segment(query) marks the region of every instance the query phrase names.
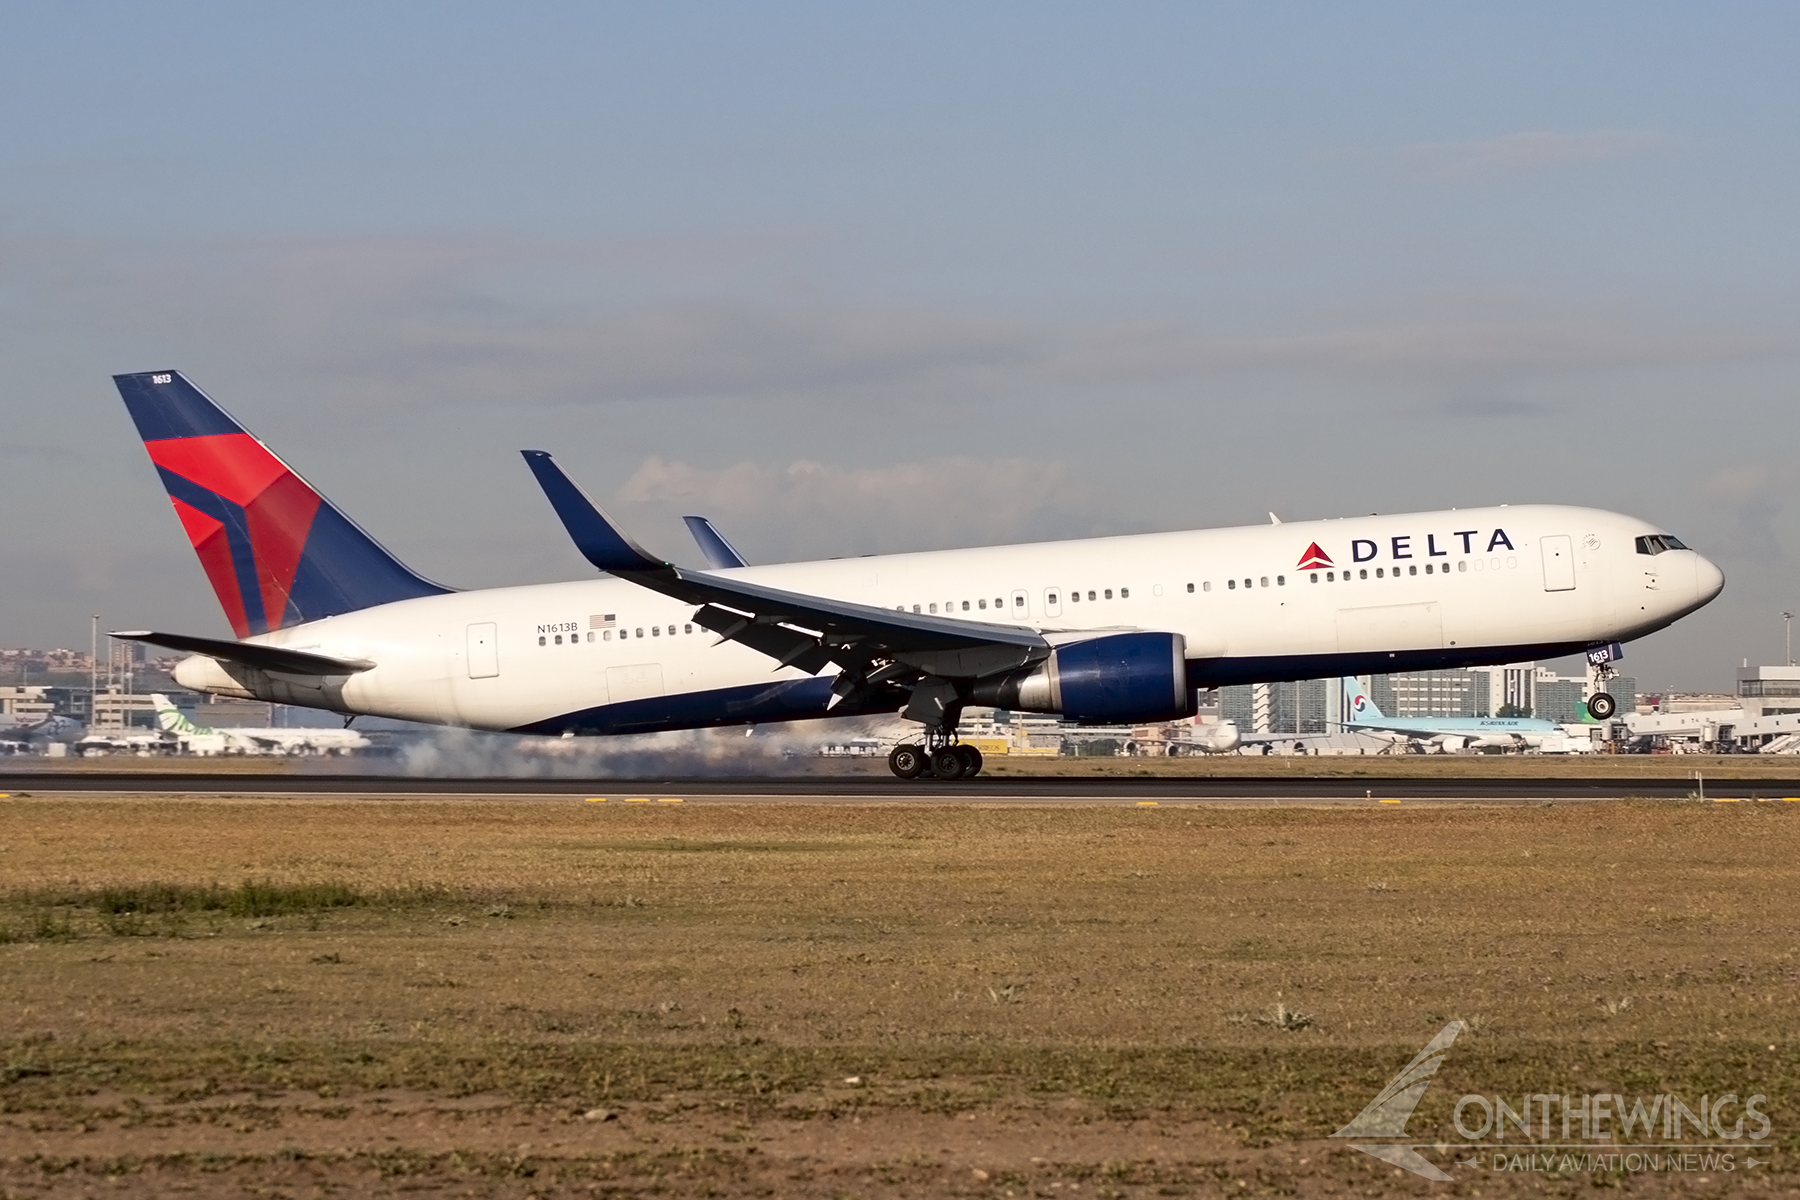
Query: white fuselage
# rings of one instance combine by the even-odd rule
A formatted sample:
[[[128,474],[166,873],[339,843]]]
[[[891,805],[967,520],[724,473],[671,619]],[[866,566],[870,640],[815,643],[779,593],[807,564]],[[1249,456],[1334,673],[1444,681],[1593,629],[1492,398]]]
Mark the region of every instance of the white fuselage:
[[[787,590],[874,606],[1042,629],[1054,642],[1080,631],[1158,630],[1184,636],[1192,686],[1518,661],[1644,636],[1709,601],[1723,585],[1719,569],[1691,550],[1637,553],[1633,539],[1657,530],[1641,520],[1600,510],[1554,506],[1514,506],[1005,546],[740,568],[724,574]],[[175,676],[185,687],[358,713],[495,730],[621,732],[825,716],[831,667],[812,685],[771,691],[771,685],[810,677],[692,624],[694,609],[623,579],[601,579],[475,591],[401,601],[280,630],[249,640],[377,665],[353,676],[306,680],[189,658]]]

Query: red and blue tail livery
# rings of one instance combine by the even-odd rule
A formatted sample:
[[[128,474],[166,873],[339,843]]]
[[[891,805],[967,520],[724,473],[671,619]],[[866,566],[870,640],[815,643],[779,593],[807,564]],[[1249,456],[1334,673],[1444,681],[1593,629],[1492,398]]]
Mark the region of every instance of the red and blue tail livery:
[[[399,600],[442,594],[448,590],[417,575],[386,551],[180,373],[169,371],[114,376],[115,382],[235,634],[240,638]]]

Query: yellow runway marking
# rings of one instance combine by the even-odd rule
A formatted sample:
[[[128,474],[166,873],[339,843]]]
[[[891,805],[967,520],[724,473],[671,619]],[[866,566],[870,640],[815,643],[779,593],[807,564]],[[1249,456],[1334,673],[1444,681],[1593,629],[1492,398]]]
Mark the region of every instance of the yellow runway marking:
[[[1158,806],[1158,802],[1154,801],[1138,801],[1135,806],[1143,807]]]
[[[1740,798],[1713,797],[1713,803],[1735,803],[1740,802]]]
[[[1383,804],[1398,804],[1402,802],[1397,799],[1382,799],[1377,802]]]
[[[607,797],[588,797],[586,802],[593,803],[603,803],[607,802]]]

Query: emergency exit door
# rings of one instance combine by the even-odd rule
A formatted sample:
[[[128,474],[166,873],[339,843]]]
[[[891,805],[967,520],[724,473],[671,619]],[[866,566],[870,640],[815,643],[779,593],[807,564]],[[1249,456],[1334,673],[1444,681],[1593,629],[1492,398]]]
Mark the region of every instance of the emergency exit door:
[[[1554,535],[1541,538],[1541,547],[1546,591],[1574,590],[1576,586],[1576,579],[1571,536],[1567,535]]]
[[[467,646],[466,657],[468,676],[472,679],[495,677],[499,674],[497,647],[497,623],[470,624],[467,628]]]

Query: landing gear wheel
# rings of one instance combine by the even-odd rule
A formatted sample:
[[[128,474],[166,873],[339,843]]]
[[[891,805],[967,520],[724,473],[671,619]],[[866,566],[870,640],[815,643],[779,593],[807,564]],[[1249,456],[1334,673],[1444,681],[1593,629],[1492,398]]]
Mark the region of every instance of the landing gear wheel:
[[[961,744],[954,748],[963,761],[964,767],[961,778],[972,778],[979,774],[983,765],[983,757],[978,749],[971,745]]]
[[[895,747],[889,754],[888,763],[893,774],[903,779],[913,779],[918,777],[926,767],[926,757],[921,746],[909,744],[903,744]]]
[[[1590,715],[1597,720],[1608,720],[1615,714],[1617,706],[1613,696],[1605,692],[1597,692],[1589,697],[1587,701],[1587,708]]]
[[[951,781],[961,778],[967,773],[967,762],[959,746],[946,746],[934,752],[930,757],[930,766],[936,777],[942,780]]]

